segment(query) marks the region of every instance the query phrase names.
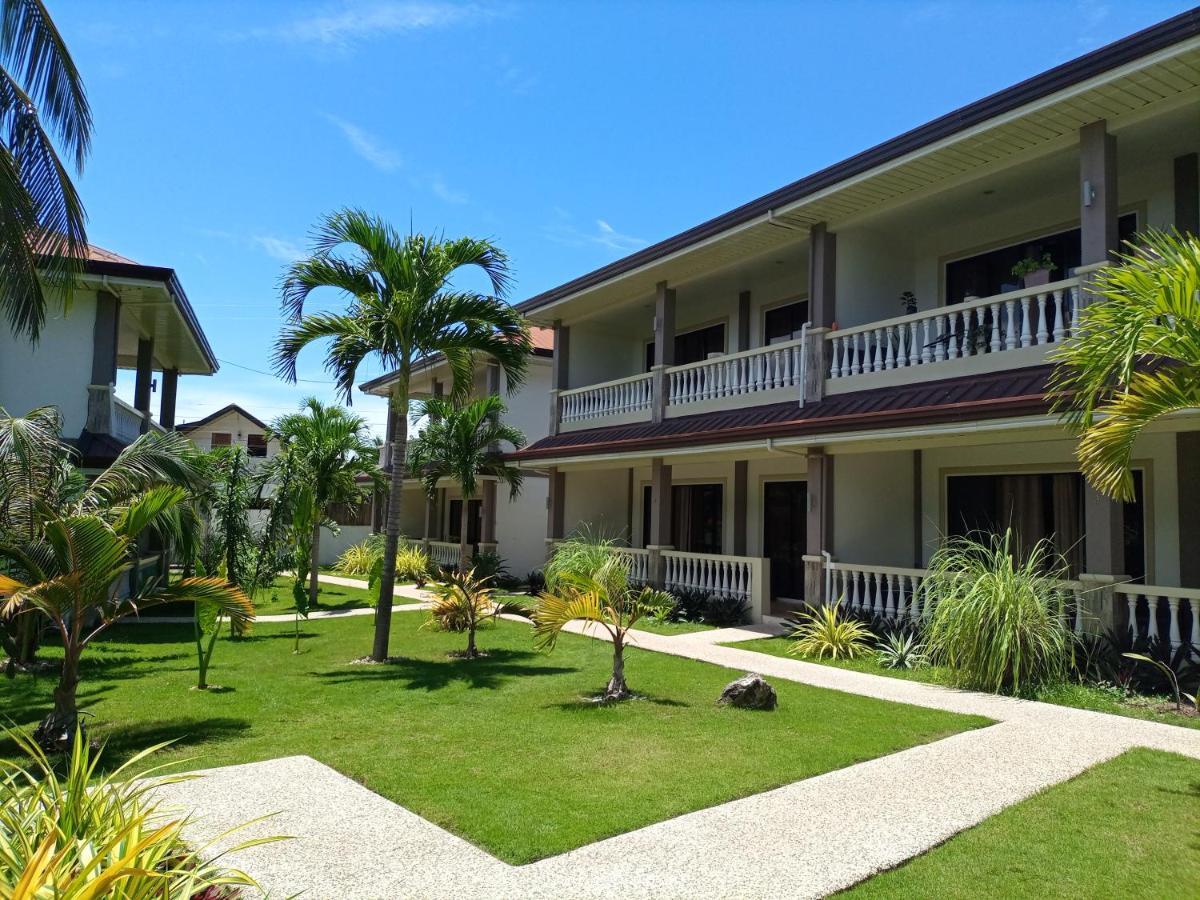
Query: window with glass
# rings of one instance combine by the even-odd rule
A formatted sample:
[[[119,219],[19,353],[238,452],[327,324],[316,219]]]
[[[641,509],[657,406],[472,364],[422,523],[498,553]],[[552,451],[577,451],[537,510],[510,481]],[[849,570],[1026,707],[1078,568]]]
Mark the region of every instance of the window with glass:
[[[249,434],[247,437],[247,447],[249,456],[254,457],[266,457],[267,453],[267,443],[265,435],[261,434]]]
[[[686,552],[721,554],[722,550],[723,522],[722,518],[723,496],[723,484],[689,484],[685,485],[674,485],[672,489],[672,545],[675,549]],[[645,485],[643,492],[643,544],[650,543],[651,527],[651,486]]]
[[[210,437],[210,447],[227,447],[232,445],[232,437],[231,433],[213,432]]]
[[[712,354],[722,354],[726,352],[726,335],[724,322],[678,334],[675,339],[675,354],[674,365],[684,365],[706,359]],[[646,347],[646,372],[650,371],[654,364],[655,354],[655,341],[650,341]]]
[[[808,320],[808,300],[784,304],[767,310],[764,316],[764,346],[800,338],[803,326]]]

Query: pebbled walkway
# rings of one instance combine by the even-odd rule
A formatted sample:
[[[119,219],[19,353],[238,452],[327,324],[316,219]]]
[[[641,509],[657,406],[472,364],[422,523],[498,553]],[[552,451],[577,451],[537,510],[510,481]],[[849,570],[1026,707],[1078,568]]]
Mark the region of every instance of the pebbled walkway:
[[[636,646],[743,671],[910,704],[991,717],[997,724],[665,821],[521,867],[505,863],[308,757],[295,757],[207,771],[202,778],[161,788],[167,800],[198,811],[191,833],[206,840],[234,825],[276,810],[274,818],[255,824],[240,837],[289,833],[297,839],[234,853],[230,861],[254,874],[274,897],[303,891],[308,898],[710,898],[822,897],[918,854],[1005,808],[1133,747],[1150,747],[1200,758],[1200,731],[1099,713],[864,674],[718,645],[771,633],[769,625],[667,636],[637,631]],[[571,630],[603,639],[604,631],[573,626]]]

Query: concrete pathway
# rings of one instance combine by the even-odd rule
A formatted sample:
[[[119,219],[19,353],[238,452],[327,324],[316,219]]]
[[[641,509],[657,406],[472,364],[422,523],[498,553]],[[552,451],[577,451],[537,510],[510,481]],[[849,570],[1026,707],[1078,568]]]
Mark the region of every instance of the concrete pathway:
[[[1150,747],[1200,758],[1200,731],[1121,717],[859,673],[718,645],[775,632],[777,624],[669,636],[636,632],[638,647],[729,667],[732,676],[743,671],[899,702],[991,717],[997,724],[659,823],[524,866],[513,867],[305,756],[207,771],[202,778],[161,789],[170,802],[198,811],[191,830],[201,840],[273,810],[278,814],[241,835],[295,834],[298,839],[232,854],[231,862],[254,874],[275,897],[301,891],[309,898],[698,898],[822,897],[918,854],[1003,809],[1133,747]],[[603,630],[587,629],[588,635],[603,638]]]

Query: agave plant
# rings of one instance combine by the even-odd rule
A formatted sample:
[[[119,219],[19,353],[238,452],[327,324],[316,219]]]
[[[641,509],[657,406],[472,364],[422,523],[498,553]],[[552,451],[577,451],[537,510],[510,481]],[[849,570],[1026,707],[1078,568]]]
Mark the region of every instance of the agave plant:
[[[861,622],[842,614],[841,607],[842,599],[835,603],[830,605],[822,605],[807,613],[802,613],[794,620],[792,635],[795,639],[788,649],[791,654],[819,659],[855,659],[870,652],[869,642],[875,637]]]
[[[560,634],[569,622],[580,620],[604,628],[613,643],[613,663],[611,677],[600,699],[605,702],[625,700],[633,696],[626,682],[623,653],[629,632],[642,618],[655,616],[674,606],[676,600],[667,592],[650,588],[637,588],[630,584],[627,563],[604,542],[580,538],[563,544],[546,567],[547,591],[541,595],[533,614],[535,645],[540,649],[552,650]]]
[[[431,616],[429,622],[442,630],[468,633],[468,644],[463,657],[475,660],[480,654],[476,645],[476,631],[480,624],[504,614],[525,614],[524,608],[513,604],[495,602],[493,588],[489,587],[490,578],[478,578],[473,569],[466,572],[451,571],[433,589],[435,596],[430,610]]]
[[[31,764],[0,763],[0,897],[16,900],[112,898],[116,900],[189,900],[200,897],[238,897],[241,887],[259,887],[248,874],[219,865],[220,854],[209,855],[212,844],[193,849],[182,837],[185,820],[168,816],[151,795],[155,787],[189,777],[147,778],[155,768],[132,774],[132,769],[165,744],[143,750],[113,772],[103,773],[98,766],[100,754],[92,751],[86,740],[77,739],[62,774],[37,745],[19,733],[8,734],[32,758]],[[243,841],[226,852],[241,850],[282,838],[274,837]],[[214,839],[221,842],[231,831]]]
[[[927,665],[928,660],[923,643],[912,632],[898,631],[886,635],[876,648],[877,659],[882,667],[895,670],[905,670],[921,668]]]

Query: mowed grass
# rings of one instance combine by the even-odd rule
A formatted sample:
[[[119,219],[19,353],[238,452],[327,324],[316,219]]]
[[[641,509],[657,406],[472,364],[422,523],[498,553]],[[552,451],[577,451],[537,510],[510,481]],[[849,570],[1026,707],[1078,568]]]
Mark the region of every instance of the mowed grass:
[[[1200,729],[1200,717],[1175,714],[1167,697],[1125,696],[1114,688],[1104,688],[1090,684],[1066,683],[1041,687],[1033,699],[1062,706],[1091,710],[1196,729]],[[822,660],[803,658],[804,661],[893,678],[952,686],[953,680],[952,673],[949,669],[933,666],[907,670],[887,669],[878,663],[875,653],[851,660]],[[802,659],[789,653],[788,648],[793,642],[789,637],[774,637],[727,644],[729,646],[782,657]]]
[[[838,895],[846,900],[904,900],[1030,897],[1053,898],[1192,900],[1200,895],[1200,760],[1137,748],[996,815],[921,856]]]
[[[223,693],[197,693],[189,626],[145,625],[122,627],[87,653],[80,696],[93,736],[108,740],[105,764],[115,764],[141,748],[164,739],[178,742],[160,757],[188,770],[305,753],[512,863],[523,863],[665,819],[986,724],[986,720],[902,705],[779,681],[779,710],[767,713],[718,707],[714,700],[739,672],[633,648],[626,653],[629,682],[645,699],[604,707],[584,700],[603,688],[610,671],[611,646],[596,640],[564,634],[552,655],[533,652],[529,626],[507,620],[481,630],[479,645],[491,655],[471,662],[447,656],[465,646],[465,636],[421,628],[428,616],[415,612],[394,615],[392,651],[399,659],[390,665],[350,665],[370,648],[372,616],[305,622],[301,655],[293,655],[291,623],[258,623],[249,639],[219,645],[209,681],[227,688]],[[0,705],[21,725],[32,725],[50,704],[51,678],[0,680]],[[0,744],[0,755],[16,752],[11,744]]]
[[[314,610],[337,611],[371,607],[378,595],[368,589],[338,585],[320,581],[318,591],[318,607]],[[295,609],[292,593],[293,578],[285,576],[276,577],[272,587],[259,590],[254,597],[256,615],[275,615],[293,613]],[[399,598],[396,602],[409,602]]]

